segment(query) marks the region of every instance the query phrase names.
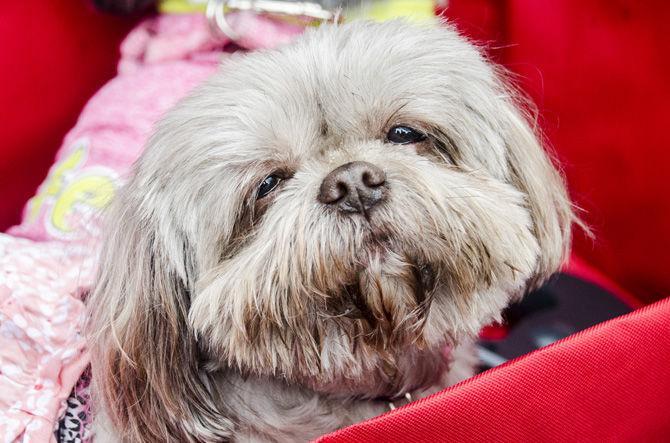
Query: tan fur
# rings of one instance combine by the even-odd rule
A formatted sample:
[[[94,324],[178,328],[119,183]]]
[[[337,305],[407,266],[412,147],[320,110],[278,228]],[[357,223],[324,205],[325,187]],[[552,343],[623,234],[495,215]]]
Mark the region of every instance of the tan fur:
[[[567,254],[574,216],[561,177],[543,150],[515,96],[481,54],[450,27],[419,27],[396,21],[383,24],[360,23],[321,27],[282,49],[231,58],[214,77],[164,117],[123,191],[113,205],[97,285],[89,301],[94,380],[101,417],[105,414],[120,441],[305,440],[384,411],[385,399],[411,392],[431,392],[464,376],[465,356],[450,377],[442,349],[468,342],[485,323],[497,319],[505,304],[554,273]],[[351,161],[365,161],[382,168],[387,177],[388,197],[368,217],[341,213],[316,201],[320,183],[331,170]],[[393,145],[384,139],[390,126],[406,124],[429,134],[428,141],[413,145]],[[286,177],[277,190],[263,200],[255,200],[259,182],[278,171]]]

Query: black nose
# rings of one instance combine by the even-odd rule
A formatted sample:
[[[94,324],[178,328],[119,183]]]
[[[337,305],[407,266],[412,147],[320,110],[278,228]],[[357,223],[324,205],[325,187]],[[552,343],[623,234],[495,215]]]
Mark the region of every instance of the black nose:
[[[342,211],[353,213],[361,212],[365,213],[374,206],[385,199],[386,193],[386,176],[383,170],[376,166],[367,162],[357,161],[342,165],[332,171],[326,176],[321,185],[318,200],[324,204],[335,205]]]

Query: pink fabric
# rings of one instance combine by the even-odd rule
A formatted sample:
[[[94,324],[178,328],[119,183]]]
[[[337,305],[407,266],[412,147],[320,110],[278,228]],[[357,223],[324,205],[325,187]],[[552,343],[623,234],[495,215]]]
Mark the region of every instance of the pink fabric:
[[[88,362],[81,331],[84,309],[79,297],[82,283],[90,282],[93,260],[59,242],[38,243],[6,235],[0,235],[0,441],[46,442],[51,438],[54,422],[73,385]]]
[[[64,402],[88,361],[82,330],[84,321],[84,307],[80,297],[92,284],[101,224],[100,212],[114,195],[132,164],[139,155],[155,121],[179,99],[213,73],[229,42],[211,39],[204,17],[197,15],[164,15],[144,22],[131,32],[122,45],[119,75],[100,90],[86,105],[76,125],[67,135],[47,178],[26,206],[21,224],[0,235],[0,441],[46,442],[53,439],[54,425],[64,407]],[[273,46],[288,40],[300,30],[294,27],[240,16],[232,21],[250,36],[243,41],[250,48]]]

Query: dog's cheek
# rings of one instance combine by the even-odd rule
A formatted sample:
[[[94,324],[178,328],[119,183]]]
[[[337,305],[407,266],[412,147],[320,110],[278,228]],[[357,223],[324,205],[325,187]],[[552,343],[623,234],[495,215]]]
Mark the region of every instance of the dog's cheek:
[[[537,239],[534,235],[530,213],[526,206],[524,195],[509,185],[488,177],[457,173],[436,168],[418,169],[415,164],[413,176],[401,175],[397,185],[402,191],[394,195],[394,210],[385,213],[389,226],[403,227],[404,249],[435,265],[438,280],[424,334],[426,342],[432,346],[444,341],[445,334],[454,339],[474,334],[482,324],[496,318],[500,311],[510,300],[524,291],[526,283],[536,268],[540,253]]]
[[[259,373],[318,371],[322,333],[318,331],[318,324],[324,321],[316,315],[325,309],[324,298],[337,293],[348,283],[347,278],[352,274],[353,258],[351,251],[357,248],[342,238],[357,238],[346,226],[335,229],[334,223],[322,214],[307,196],[299,194],[305,189],[295,181],[275,201],[264,216],[263,220],[245,246],[206,274],[196,289],[189,316],[191,326],[196,332],[202,347],[209,349],[222,364],[232,365]]]
[[[434,297],[434,308],[427,322],[427,343],[431,340],[429,336],[437,330],[449,330],[453,335],[452,339],[458,342],[465,337],[474,336],[483,325],[498,320],[500,313],[508,303],[524,293],[527,283],[534,273],[539,257],[539,246],[533,233],[529,215],[525,209],[511,204],[508,217],[504,219],[504,213],[492,214],[492,218],[488,222],[480,221],[479,225],[481,235],[467,240],[466,243],[481,245],[487,253],[464,254],[458,264],[452,278],[456,281],[456,285],[445,285],[445,293]],[[469,268],[474,268],[478,271],[468,274]],[[466,276],[464,281],[458,281],[459,276]],[[468,277],[473,279],[468,285]]]

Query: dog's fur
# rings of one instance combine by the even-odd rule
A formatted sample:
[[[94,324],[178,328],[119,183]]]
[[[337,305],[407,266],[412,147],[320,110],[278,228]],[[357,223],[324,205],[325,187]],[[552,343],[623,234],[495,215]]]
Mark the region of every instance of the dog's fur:
[[[384,411],[388,401],[407,392],[430,393],[461,377],[449,365],[467,366],[462,348],[484,324],[498,318],[504,306],[554,273],[568,251],[573,212],[561,177],[541,147],[515,94],[503,82],[496,68],[450,27],[415,26],[397,21],[382,24],[362,23],[322,26],[282,49],[231,57],[214,77],[163,118],[126,186],[113,204],[97,284],[89,300],[93,374],[99,410],[98,430],[108,426],[107,437],[127,441],[305,440]],[[366,215],[342,213],[317,201],[320,185],[328,172],[350,161],[367,161],[386,172],[387,199]],[[425,142],[400,146],[385,140],[389,128],[400,123],[420,129],[428,136]],[[258,184],[275,172],[286,178],[270,196],[257,200]],[[452,349],[450,360],[444,357],[443,349]]]

